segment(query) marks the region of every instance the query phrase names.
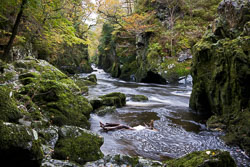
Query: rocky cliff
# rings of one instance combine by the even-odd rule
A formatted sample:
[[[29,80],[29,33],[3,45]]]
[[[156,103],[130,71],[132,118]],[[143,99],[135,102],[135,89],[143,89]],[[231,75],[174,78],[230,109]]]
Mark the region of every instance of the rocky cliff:
[[[250,0],[226,0],[221,2],[218,8],[219,16],[209,28],[203,38],[197,43],[193,49],[194,56],[192,68],[193,84],[193,89],[190,101],[190,107],[193,109],[206,114],[209,116],[213,115],[207,122],[209,128],[217,128],[226,130],[227,134],[224,138],[227,143],[236,144],[242,147],[249,155],[250,151],[250,129],[249,131],[250,123],[250,51]]]

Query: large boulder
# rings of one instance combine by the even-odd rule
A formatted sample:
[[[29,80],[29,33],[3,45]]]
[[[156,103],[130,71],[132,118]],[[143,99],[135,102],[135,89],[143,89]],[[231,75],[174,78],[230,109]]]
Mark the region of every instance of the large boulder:
[[[63,126],[59,131],[59,140],[57,141],[54,153],[53,158],[63,160],[68,160],[81,164],[83,164],[90,161],[94,161],[99,159],[103,157],[103,155],[101,151],[100,152],[100,148],[103,143],[103,137],[100,136],[84,129],[72,126]]]
[[[215,22],[214,26],[210,27],[202,39],[194,46],[193,51],[194,54],[192,70],[193,84],[193,89],[190,101],[190,107],[195,110],[199,111],[208,115],[208,116],[215,115],[208,122],[209,127],[212,127],[216,129],[216,125],[227,130],[227,134],[224,139],[228,143],[240,145],[249,155],[250,151],[250,147],[249,143],[250,139],[250,131],[248,127],[250,127],[250,86],[250,54],[249,50],[250,42],[250,37],[248,32],[249,28],[250,14],[250,1],[246,0],[225,0],[227,1],[222,1],[219,7],[219,17]]]
[[[19,85],[16,91],[17,96],[19,101],[24,102],[24,105],[26,108],[32,105],[35,106],[31,108],[39,108],[35,112],[31,112],[34,110],[28,110],[31,114],[36,113],[41,115],[45,117],[51,123],[58,126],[67,125],[72,125],[79,126],[85,128],[89,128],[90,126],[88,119],[92,110],[92,106],[88,103],[87,99],[82,96],[81,95],[82,90],[76,85],[74,81],[55,67],[51,65],[47,62],[43,60],[31,59],[24,60],[19,60],[14,62],[15,70],[20,73],[19,78]]]
[[[217,150],[208,150],[206,151],[202,151],[198,152],[198,151],[191,153],[181,158],[176,159],[169,161],[166,162],[166,163],[168,167],[236,167],[236,165],[233,159],[230,155],[229,152]]]
[[[36,131],[24,126],[15,124],[8,123],[4,123],[0,120],[0,157],[1,163],[6,165],[8,166],[12,166],[39,167],[43,158],[43,153],[42,149],[41,144]]]

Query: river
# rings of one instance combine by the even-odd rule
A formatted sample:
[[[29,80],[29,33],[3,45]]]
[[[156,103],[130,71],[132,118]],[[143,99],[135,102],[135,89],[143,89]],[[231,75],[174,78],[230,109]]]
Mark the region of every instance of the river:
[[[127,103],[125,107],[117,108],[116,112],[102,117],[92,114],[90,119],[91,125],[91,130],[99,134],[104,137],[104,143],[101,149],[104,154],[122,154],[134,156],[140,156],[156,160],[165,160],[173,158],[177,158],[194,151],[210,149],[220,149],[229,151],[239,166],[249,166],[250,160],[240,148],[236,147],[231,147],[224,144],[220,137],[224,133],[210,131],[205,127],[205,117],[189,109],[189,100],[192,89],[192,84],[164,85],[127,82],[113,78],[102,70],[94,68],[96,70],[91,74],[96,74],[98,81],[98,85],[89,87],[89,98],[97,97],[103,95],[113,92],[120,92],[126,94],[127,98]],[[119,123],[139,128],[137,130],[121,130],[109,132],[103,132],[99,126],[100,121],[104,123]],[[150,101],[144,102],[134,102],[130,100],[132,94],[144,95],[148,97]],[[154,120],[154,126],[156,130],[139,129],[144,123],[148,123],[152,120]],[[82,77],[86,76],[88,74],[82,74]]]

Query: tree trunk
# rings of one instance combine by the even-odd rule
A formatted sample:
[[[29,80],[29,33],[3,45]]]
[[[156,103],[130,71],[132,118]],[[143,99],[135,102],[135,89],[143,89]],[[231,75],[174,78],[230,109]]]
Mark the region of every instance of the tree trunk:
[[[13,44],[13,43],[18,31],[18,27],[21,21],[21,18],[23,14],[25,4],[27,3],[27,0],[22,0],[22,1],[19,13],[18,14],[13,28],[12,33],[12,34],[8,43],[4,50],[3,56],[3,60],[7,61],[8,59],[9,53]]]

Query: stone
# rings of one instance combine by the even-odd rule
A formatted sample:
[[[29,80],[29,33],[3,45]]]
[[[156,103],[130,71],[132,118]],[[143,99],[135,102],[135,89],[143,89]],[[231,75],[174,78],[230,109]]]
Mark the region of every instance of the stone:
[[[103,157],[103,155],[100,149],[100,148],[104,141],[103,142],[103,137],[81,128],[72,126],[65,126],[60,129],[59,134],[59,139],[56,144],[55,150],[53,155],[52,158],[62,160],[68,160],[81,164],[85,164],[86,162],[93,161],[97,160]]]
[[[217,150],[208,150],[204,151],[199,151],[193,152],[183,157],[176,159],[168,161],[166,161],[167,166],[170,167],[236,167],[235,161],[234,161],[229,152]]]
[[[94,111],[96,112],[93,112],[99,116],[103,116],[107,114],[111,114],[115,112],[116,112],[116,107],[112,106],[103,106],[98,109]]]
[[[37,135],[36,131],[35,131],[30,128],[20,125],[9,123],[5,123],[1,121],[0,122],[0,144],[1,142],[0,149],[0,159],[3,164],[10,166],[16,166],[39,167],[40,165],[44,155],[42,150],[40,141],[37,137]]]
[[[192,59],[192,55],[190,50],[188,50],[180,52],[177,56],[178,58],[178,62],[183,62],[189,59]]]
[[[102,99],[102,104],[105,106],[112,106],[121,107],[126,105],[126,95],[122,93],[118,92],[114,92],[103,96],[98,97]]]

